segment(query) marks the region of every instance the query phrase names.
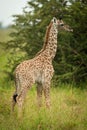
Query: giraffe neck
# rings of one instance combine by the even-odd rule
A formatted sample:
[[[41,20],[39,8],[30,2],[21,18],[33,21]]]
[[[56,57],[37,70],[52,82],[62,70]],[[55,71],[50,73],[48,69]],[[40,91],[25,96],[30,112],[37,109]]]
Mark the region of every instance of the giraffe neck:
[[[58,32],[55,26],[53,25],[52,25],[49,32],[47,44],[45,49],[51,59],[53,59],[55,57],[57,49],[57,36]]]
[[[56,28],[56,26],[55,28],[52,22],[51,22],[47,28],[45,36],[45,40],[42,48],[36,55],[37,56],[44,52],[45,51],[46,56],[50,57],[51,60],[54,58],[57,50],[57,36],[58,32]]]

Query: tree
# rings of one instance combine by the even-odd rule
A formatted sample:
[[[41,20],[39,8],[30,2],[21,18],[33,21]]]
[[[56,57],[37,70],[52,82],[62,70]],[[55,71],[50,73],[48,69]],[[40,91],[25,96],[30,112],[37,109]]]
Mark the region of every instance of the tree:
[[[72,44],[73,51],[72,57],[73,61],[72,59],[73,64],[75,67],[76,68],[74,73],[74,77],[76,81],[86,81],[87,77],[86,79],[87,75],[87,37],[86,39],[87,35],[87,2],[86,2],[82,0],[77,0],[79,1],[72,2],[74,3],[70,6],[69,13],[71,17],[71,19],[73,22],[73,27],[74,33],[73,31],[74,36],[74,40]]]
[[[12,66],[11,71],[9,74],[12,74],[16,65],[23,59],[23,55],[19,54],[25,52],[26,54],[25,56],[24,54],[24,58],[32,58],[41,48],[44,41],[45,31],[46,31],[46,27],[49,23],[52,18],[54,16],[58,18],[63,12],[65,8],[65,5],[64,0],[56,1],[58,0],[44,0],[46,1],[40,0],[33,0],[28,2],[26,7],[23,10],[23,14],[21,15],[16,15],[12,16],[16,19],[14,19],[14,23],[12,27],[13,27],[13,31],[10,35],[12,38],[13,39],[9,41],[7,45],[8,48],[10,48],[11,52],[12,59],[10,56],[8,67],[9,67],[10,62]],[[21,57],[18,56],[21,55]],[[31,12],[30,10],[31,8]]]
[[[53,16],[54,17],[59,18],[59,16],[63,17],[64,21],[68,24],[73,28],[73,33],[65,32],[60,32],[58,36],[58,49],[57,54],[53,62],[55,70],[56,80],[64,82],[72,82],[70,81],[78,82],[82,80],[86,80],[87,72],[87,65],[86,67],[87,58],[86,53],[87,55],[87,42],[86,38],[87,34],[86,27],[87,29],[87,9],[86,5],[83,1],[71,0],[67,2],[64,0],[44,0],[46,1],[40,0],[32,0],[27,3],[27,5],[23,10],[23,14],[21,15],[14,15],[14,18],[13,31],[10,35],[13,39],[8,42],[7,46],[10,50],[11,54],[9,59],[8,68],[10,63],[10,68],[8,72],[12,75],[16,65],[22,60],[32,58],[41,48],[43,44],[46,28]],[[66,3],[71,2],[68,4]]]

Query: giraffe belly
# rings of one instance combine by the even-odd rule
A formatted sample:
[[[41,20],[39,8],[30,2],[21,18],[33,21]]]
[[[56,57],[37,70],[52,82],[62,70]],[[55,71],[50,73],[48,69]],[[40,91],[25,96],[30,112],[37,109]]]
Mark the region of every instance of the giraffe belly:
[[[41,85],[44,81],[44,76],[43,72],[39,71],[35,71],[37,72],[34,72],[35,82],[37,83],[41,83]]]

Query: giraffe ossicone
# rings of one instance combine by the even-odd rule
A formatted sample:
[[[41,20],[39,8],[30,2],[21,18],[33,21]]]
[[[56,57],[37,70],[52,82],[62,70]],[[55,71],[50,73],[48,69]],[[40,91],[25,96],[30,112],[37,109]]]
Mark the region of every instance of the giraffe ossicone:
[[[26,60],[18,65],[15,70],[15,82],[16,90],[13,96],[12,101],[12,110],[14,110],[14,107],[17,102],[19,113],[22,111],[23,103],[28,90],[32,87],[32,85],[36,83],[37,85],[37,93],[38,105],[41,106],[42,93],[44,93],[45,98],[46,102],[46,106],[49,107],[50,107],[50,88],[51,80],[53,76],[54,71],[53,67],[52,62],[56,54],[57,48],[57,38],[58,30],[62,28],[65,30],[67,29],[63,28],[65,27],[60,25],[63,24],[63,21],[61,20],[57,20],[54,16],[53,18],[48,26],[46,31],[44,43],[42,48],[36,55],[33,59]],[[69,31],[69,27],[67,30],[68,31]]]

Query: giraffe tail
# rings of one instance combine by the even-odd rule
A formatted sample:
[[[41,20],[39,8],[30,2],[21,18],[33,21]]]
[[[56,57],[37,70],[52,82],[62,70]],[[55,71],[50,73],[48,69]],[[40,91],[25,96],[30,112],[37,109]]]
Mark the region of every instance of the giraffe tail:
[[[16,104],[17,100],[16,99],[18,95],[17,93],[13,95],[13,99],[15,102]]]
[[[14,109],[14,108],[17,102],[17,99],[16,99],[18,95],[16,92],[12,97],[12,101],[11,110],[13,113]]]
[[[17,73],[14,80],[15,82],[15,84],[16,90],[14,94],[13,95],[13,100],[16,104],[17,102],[18,90],[20,87],[19,79],[19,75]]]

